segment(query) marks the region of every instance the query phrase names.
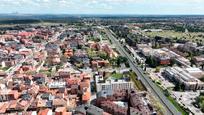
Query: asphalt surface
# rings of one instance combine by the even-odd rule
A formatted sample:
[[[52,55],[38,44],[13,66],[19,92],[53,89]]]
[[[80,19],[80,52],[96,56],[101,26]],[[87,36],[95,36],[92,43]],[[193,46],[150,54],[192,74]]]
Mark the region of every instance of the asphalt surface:
[[[126,51],[120,43],[112,34],[110,30],[106,29],[104,30],[106,30],[106,34],[107,34],[109,38],[116,47],[117,49],[121,54],[123,56],[127,57],[131,68],[139,77],[143,84],[145,85],[149,92],[151,92],[164,107],[166,112],[166,113],[163,114],[168,115],[182,115],[181,112],[178,111],[175,107],[166,97],[163,93],[158,87],[158,86],[155,85],[149,77],[143,74],[144,72],[143,70],[134,63],[135,62],[133,58],[134,57],[130,57],[132,56],[126,52]]]

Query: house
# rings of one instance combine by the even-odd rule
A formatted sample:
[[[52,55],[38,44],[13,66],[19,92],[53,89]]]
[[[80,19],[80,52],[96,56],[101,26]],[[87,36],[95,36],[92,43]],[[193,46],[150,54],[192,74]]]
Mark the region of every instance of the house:
[[[16,60],[10,60],[6,61],[6,60],[1,63],[2,67],[10,67],[14,66],[16,62],[14,61]]]
[[[0,71],[0,78],[6,78],[7,76],[7,75],[4,71]]]
[[[19,32],[17,36],[21,37],[22,38],[27,38],[33,36],[34,33],[30,32]]]
[[[47,43],[45,47],[45,49],[47,52],[47,59],[49,64],[51,65],[55,64],[59,64],[61,60],[60,59],[61,52],[60,49],[59,45],[58,45],[54,43]]]
[[[66,99],[62,99],[56,98],[58,99],[53,99],[52,103],[53,107],[67,107],[69,101],[65,100]]]
[[[97,52],[100,48],[100,45],[97,43],[93,41],[88,41],[88,44],[90,48],[96,50]]]
[[[8,102],[0,102],[0,114],[4,114],[8,108],[9,104]]]
[[[58,73],[59,73],[59,77],[62,78],[70,78],[70,74],[71,75],[69,71],[63,70],[59,70]]]
[[[18,99],[19,95],[18,91],[14,90],[6,89],[5,90],[1,90],[0,93],[0,100],[1,102],[5,101],[14,100]]]
[[[68,58],[72,57],[73,55],[73,50],[71,49],[66,49],[64,53],[64,56]]]
[[[92,67],[105,67],[109,65],[109,61],[107,60],[95,60],[91,61],[91,63]]]
[[[43,109],[38,112],[38,115],[53,115],[53,114],[52,110],[47,108],[48,109]]]
[[[11,100],[10,102],[9,100],[9,105],[8,110],[16,110],[17,104],[17,100]]]
[[[103,111],[104,113],[103,109],[100,108],[93,105],[80,105],[79,107],[78,105],[76,109],[75,107],[75,111],[74,114],[78,114],[89,115],[103,115]]]
[[[48,83],[48,87],[51,89],[65,88],[66,86],[66,82],[53,81],[53,82]]]
[[[101,46],[101,50],[106,52],[109,56],[110,57],[116,57],[117,54],[115,54],[112,48],[107,44],[102,44]]]
[[[37,34],[37,36],[36,34],[33,38],[32,36],[32,41],[35,43],[40,43],[48,38],[46,37],[48,36],[45,36]]]
[[[91,98],[91,94],[90,91],[87,91],[83,93],[82,97],[82,101],[83,103],[87,103],[90,99]]]
[[[66,115],[66,110],[67,112],[66,107],[57,107],[55,110],[55,115]]]
[[[46,75],[44,74],[37,74],[33,76],[33,81],[36,81],[37,84],[44,84],[45,82]]]
[[[79,64],[82,64],[84,66],[89,66],[90,64],[90,58],[89,60],[88,55],[86,51],[82,50],[78,50],[74,53],[74,57],[73,55],[70,60],[72,60],[70,61],[76,65]]]

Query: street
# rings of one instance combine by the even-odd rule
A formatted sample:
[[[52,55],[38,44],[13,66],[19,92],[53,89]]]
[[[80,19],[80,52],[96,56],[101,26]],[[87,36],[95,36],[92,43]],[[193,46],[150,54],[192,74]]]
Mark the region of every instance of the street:
[[[142,69],[137,66],[134,62],[135,62],[133,58],[133,57],[130,56],[121,45],[119,41],[115,38],[109,30],[104,28],[106,33],[107,34],[109,38],[114,44],[121,55],[127,57],[131,68],[139,77],[142,82],[147,88],[160,102],[165,108],[166,113],[164,114],[173,115],[181,115],[181,114],[173,105],[166,97],[160,89],[153,83],[149,77],[143,74],[145,72]]]

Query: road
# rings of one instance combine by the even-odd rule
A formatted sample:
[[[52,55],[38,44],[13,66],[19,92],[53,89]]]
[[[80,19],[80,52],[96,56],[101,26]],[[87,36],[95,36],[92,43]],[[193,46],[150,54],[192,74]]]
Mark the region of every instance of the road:
[[[105,31],[109,38],[112,42],[114,44],[121,55],[127,57],[131,68],[139,77],[142,82],[147,88],[159,101],[165,108],[166,113],[164,114],[167,115],[181,115],[181,114],[174,106],[166,97],[163,93],[152,81],[149,77],[143,74],[144,72],[143,70],[134,63],[135,62],[133,58],[134,57],[130,57],[132,56],[126,52],[126,51],[120,43],[113,35],[110,30],[104,28]]]

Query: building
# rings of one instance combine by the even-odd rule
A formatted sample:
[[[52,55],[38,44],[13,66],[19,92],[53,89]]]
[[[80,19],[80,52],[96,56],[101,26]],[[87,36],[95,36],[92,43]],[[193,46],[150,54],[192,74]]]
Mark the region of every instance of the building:
[[[75,110],[74,114],[81,115],[79,114],[84,115],[104,115],[104,113],[103,109],[100,108],[93,105],[82,105],[78,106]]]
[[[38,115],[53,115],[53,113],[51,109],[43,109],[44,110],[40,110],[38,113]]]
[[[60,57],[61,53],[59,45],[57,45],[53,43],[48,43],[47,45],[46,43],[45,49],[47,52],[47,59],[49,64],[51,65],[55,64],[59,64],[61,62]]]
[[[170,59],[171,59],[168,53],[162,50],[158,49],[154,51],[153,56],[156,60],[158,63],[158,64],[163,65],[169,65],[170,63]]]
[[[182,56],[178,54],[173,51],[170,50],[166,48],[162,48],[161,50],[165,51],[167,54],[168,52],[168,54],[171,59],[173,59],[179,64],[186,67],[190,67],[191,63],[189,60]]]
[[[194,63],[198,66],[202,66],[204,63],[204,56],[194,56],[193,59]]]
[[[14,90],[4,89],[6,90],[1,90],[0,93],[0,102],[5,101],[14,100],[18,99],[19,95],[18,91]]]
[[[50,89],[61,88],[65,88],[66,86],[66,82],[62,82],[54,81],[55,82],[50,82],[48,85],[48,86]]]
[[[132,82],[131,81],[121,80],[117,80],[109,79],[107,80],[103,83],[99,83],[101,82],[96,83],[96,91],[99,92],[102,90],[113,90],[122,89],[120,90],[125,89],[130,89],[134,88],[134,86]]]
[[[107,60],[93,60],[92,62],[91,60],[91,65],[93,68],[97,67],[95,68],[100,67],[107,67],[109,65],[109,61]]]
[[[202,78],[204,74],[204,72],[199,68],[193,67],[189,67],[191,68],[185,68],[184,70],[191,75],[197,78]]]
[[[204,83],[200,81],[200,80],[194,77],[181,68],[179,67],[171,67],[173,68],[169,68],[165,69],[163,75],[171,80],[178,82],[180,84],[184,85],[184,89],[187,90],[200,90],[204,89]]]
[[[95,105],[102,108],[105,112],[110,113],[114,115],[149,115],[154,113],[154,109],[153,108],[149,103],[146,99],[145,101],[146,96],[147,96],[145,92],[138,92],[134,90],[131,89],[127,90],[123,90],[117,89],[119,90],[111,91],[113,92],[108,91],[108,95],[107,97],[101,96],[103,97],[97,97],[96,102],[95,100]]]

